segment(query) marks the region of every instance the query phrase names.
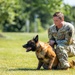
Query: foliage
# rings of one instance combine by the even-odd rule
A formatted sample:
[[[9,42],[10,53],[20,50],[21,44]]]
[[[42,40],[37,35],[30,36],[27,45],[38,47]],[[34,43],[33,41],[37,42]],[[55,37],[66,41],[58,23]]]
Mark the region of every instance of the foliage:
[[[15,14],[15,9],[16,11],[19,7],[18,3],[17,5],[18,0],[14,1],[16,0],[0,0],[0,15],[1,19],[0,17],[0,22],[2,26],[3,28],[3,26],[6,27],[7,27],[9,23],[10,24],[14,23],[13,19],[14,20],[16,15],[18,14],[16,12]]]
[[[65,12],[63,13],[66,15],[65,18],[67,21],[71,21],[70,20],[74,22],[74,17],[73,12],[71,16],[70,13],[71,15],[71,10],[75,9],[70,7],[72,6],[70,6],[65,4],[63,4],[63,0],[0,0],[0,29],[4,30],[2,31],[21,32],[27,32],[25,31],[33,32],[37,32],[35,31],[36,29],[34,26],[36,18],[37,19],[41,20],[39,22],[41,25],[42,29],[40,30],[39,31],[39,32],[43,29],[47,29],[49,26],[50,25],[53,23],[52,18],[53,13],[57,11]],[[29,30],[27,30],[27,28],[26,21],[29,20]],[[38,25],[37,27],[39,27]]]
[[[65,20],[69,22],[71,22],[75,27],[75,18],[74,20],[75,16],[75,13],[74,15],[75,11],[75,6],[73,6],[71,7],[70,5],[66,4],[65,3],[63,8],[64,10],[63,14],[64,12],[65,16]]]
[[[74,23],[74,27],[75,25],[75,7],[74,5],[71,9],[72,13],[71,11],[70,13],[72,17],[71,21]]]

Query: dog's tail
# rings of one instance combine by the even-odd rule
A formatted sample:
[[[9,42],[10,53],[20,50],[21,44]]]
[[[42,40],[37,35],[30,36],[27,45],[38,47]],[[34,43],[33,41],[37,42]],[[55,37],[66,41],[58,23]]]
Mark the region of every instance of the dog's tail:
[[[75,66],[75,61],[73,60],[68,64],[70,64],[70,68],[74,68]]]

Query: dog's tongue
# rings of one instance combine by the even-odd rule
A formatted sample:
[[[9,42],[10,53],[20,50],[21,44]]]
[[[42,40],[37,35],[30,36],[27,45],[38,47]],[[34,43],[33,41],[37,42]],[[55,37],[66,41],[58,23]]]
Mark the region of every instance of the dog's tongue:
[[[27,48],[26,52],[27,52],[31,51],[31,47]]]

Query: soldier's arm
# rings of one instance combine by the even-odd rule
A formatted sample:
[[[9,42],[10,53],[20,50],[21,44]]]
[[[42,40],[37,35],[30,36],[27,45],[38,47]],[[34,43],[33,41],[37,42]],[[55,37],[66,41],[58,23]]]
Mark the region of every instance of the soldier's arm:
[[[50,30],[50,29],[49,27],[48,32],[49,43],[53,48],[54,46],[54,44],[56,44],[55,38],[53,36]]]

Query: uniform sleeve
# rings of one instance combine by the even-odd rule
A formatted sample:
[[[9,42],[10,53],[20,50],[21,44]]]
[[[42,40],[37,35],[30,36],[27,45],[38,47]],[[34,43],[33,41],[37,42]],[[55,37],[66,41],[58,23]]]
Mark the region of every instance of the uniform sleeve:
[[[48,31],[48,35],[49,41],[52,40],[56,42],[54,37],[53,36],[52,32],[52,28],[49,28]]]
[[[55,42],[55,39],[52,34],[50,27],[48,30],[48,36],[49,40],[54,40]]]
[[[49,41],[52,37],[51,32],[49,27],[48,32],[48,35]]]
[[[59,44],[63,44],[67,45],[72,44],[73,41],[74,29],[73,25],[66,27],[65,35],[65,39],[63,40],[58,40],[56,41],[58,45]]]

